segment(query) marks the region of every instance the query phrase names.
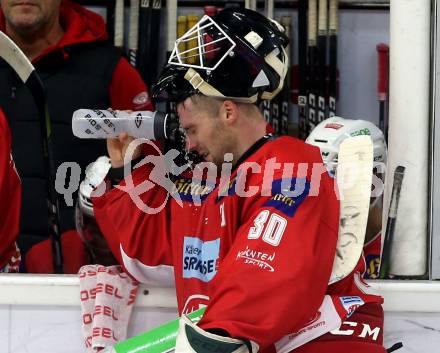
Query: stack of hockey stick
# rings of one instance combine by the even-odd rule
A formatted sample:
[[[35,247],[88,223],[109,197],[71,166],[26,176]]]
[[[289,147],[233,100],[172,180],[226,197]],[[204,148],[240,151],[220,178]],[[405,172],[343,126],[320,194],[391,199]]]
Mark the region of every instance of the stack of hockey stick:
[[[160,30],[162,11],[162,0],[130,0],[129,30],[128,41],[128,51],[130,63],[138,69],[144,81],[150,86],[154,83],[158,75],[159,61],[160,56],[158,53]],[[115,7],[114,43],[116,47],[124,48],[124,0],[116,0]],[[176,10],[172,7],[174,1],[170,1],[170,6],[167,7],[167,11]]]
[[[336,115],[337,85],[337,43],[338,21],[338,0],[299,0],[298,22],[299,44],[298,50],[299,62],[299,93],[298,98],[299,120],[299,138],[305,139],[317,124],[327,118]]]

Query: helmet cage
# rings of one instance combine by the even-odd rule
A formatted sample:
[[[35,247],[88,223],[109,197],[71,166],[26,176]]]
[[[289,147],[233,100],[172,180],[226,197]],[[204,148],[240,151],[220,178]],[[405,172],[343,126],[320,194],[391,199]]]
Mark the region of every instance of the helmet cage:
[[[168,64],[205,70],[215,70],[232,51],[237,45],[211,17],[206,15],[181,37],[176,40],[174,46],[173,50],[168,61]],[[196,46],[189,48],[191,49],[181,50],[182,44],[191,44],[191,42],[197,42]]]

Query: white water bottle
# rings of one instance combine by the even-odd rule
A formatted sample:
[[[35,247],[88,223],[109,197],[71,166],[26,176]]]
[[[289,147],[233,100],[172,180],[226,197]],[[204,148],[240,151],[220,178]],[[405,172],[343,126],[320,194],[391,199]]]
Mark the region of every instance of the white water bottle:
[[[168,115],[157,111],[139,111],[129,113],[125,111],[91,110],[92,109],[80,109],[73,112],[72,123],[73,134],[77,137],[85,139],[100,139],[113,138],[117,137],[120,133],[125,132],[129,135],[138,138],[147,138],[151,140],[155,140],[167,138],[172,130],[176,126],[167,121]]]

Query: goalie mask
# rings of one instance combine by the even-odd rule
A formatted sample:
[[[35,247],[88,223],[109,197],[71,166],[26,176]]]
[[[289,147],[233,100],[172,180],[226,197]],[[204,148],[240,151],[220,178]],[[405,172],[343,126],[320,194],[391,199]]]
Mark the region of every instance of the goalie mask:
[[[288,67],[288,59],[285,49],[288,43],[288,39],[279,24],[254,11],[246,9],[226,8],[213,17],[205,16],[194,26],[175,42],[174,48],[169,60],[152,91],[154,99],[158,101],[173,101],[180,102],[192,95],[199,94],[216,98],[230,99],[238,102],[251,103],[256,103],[261,100],[270,100],[281,90]],[[195,46],[188,49],[185,45],[196,42]]]
[[[92,262],[100,265],[108,266],[117,264],[116,260],[113,256],[103,235],[94,217],[93,206],[91,199],[92,193],[97,196],[102,195],[106,188],[105,178],[111,165],[108,157],[101,156],[86,170],[86,177],[80,184],[75,213],[76,229],[88,252],[89,252]]]
[[[384,137],[382,131],[369,121],[346,119],[335,116],[320,122],[307,138],[306,143],[319,147],[320,149],[323,161],[331,175],[334,176],[337,167],[339,146],[343,140],[349,137],[361,135],[370,135],[373,143],[374,166],[377,167],[378,163],[386,163],[387,159],[387,149]]]

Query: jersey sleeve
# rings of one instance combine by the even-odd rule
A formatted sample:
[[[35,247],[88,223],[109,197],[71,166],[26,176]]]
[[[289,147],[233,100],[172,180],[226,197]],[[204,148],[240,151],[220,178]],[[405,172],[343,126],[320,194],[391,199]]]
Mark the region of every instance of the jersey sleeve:
[[[93,198],[94,212],[99,226],[108,243],[111,250],[117,260],[129,274],[141,283],[152,284],[171,285],[174,280],[174,273],[172,265],[172,258],[168,217],[169,210],[166,204],[168,195],[166,190],[149,181],[149,175],[152,169],[148,164],[133,170],[130,179],[124,179],[118,187],[106,192],[103,196]],[[127,180],[133,180],[131,185]]]
[[[275,175],[270,187],[254,197],[242,198],[240,226],[231,249],[221,263],[217,274],[212,283],[211,299],[200,325],[203,329],[222,329],[228,332],[232,337],[249,339],[259,344],[260,348],[266,348],[287,334],[295,332],[306,324],[317,311],[323,301],[331,272],[336,247],[339,216],[339,205],[333,187],[333,180],[326,174],[321,177],[317,194],[309,179],[291,178],[287,183],[295,183],[301,191],[295,192],[290,196],[285,196],[285,183],[283,177]],[[227,216],[229,206],[225,202],[225,212]]]
[[[15,243],[19,230],[19,222],[21,202],[21,186],[19,177],[16,171],[14,163],[11,154],[11,138],[6,119],[0,109],[0,199],[3,200],[0,204],[0,270],[10,260],[11,256],[16,252]]]
[[[121,57],[114,71],[109,90],[110,98],[111,108],[117,110],[145,110],[152,111],[154,110],[154,106],[150,98],[149,91],[137,70],[129,64],[129,62],[123,57]]]

